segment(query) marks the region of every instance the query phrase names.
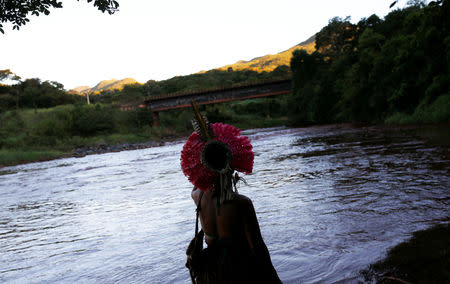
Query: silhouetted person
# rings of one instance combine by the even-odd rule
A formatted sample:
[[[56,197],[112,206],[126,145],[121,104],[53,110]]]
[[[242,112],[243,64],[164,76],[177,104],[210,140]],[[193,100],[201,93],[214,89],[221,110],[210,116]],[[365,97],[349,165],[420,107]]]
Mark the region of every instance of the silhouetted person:
[[[197,131],[191,135],[184,146],[181,155],[181,165],[184,173],[194,185],[191,195],[199,211],[199,215],[204,236],[207,247],[204,251],[202,265],[204,271],[193,277],[197,283],[281,283],[276,271],[272,264],[268,250],[262,237],[253,204],[249,198],[238,193],[236,189],[236,184],[240,179],[235,171],[246,173],[252,173],[254,155],[248,137],[240,136],[240,130],[232,126],[219,123],[210,124],[203,123],[203,133]],[[200,127],[193,126],[198,130]]]

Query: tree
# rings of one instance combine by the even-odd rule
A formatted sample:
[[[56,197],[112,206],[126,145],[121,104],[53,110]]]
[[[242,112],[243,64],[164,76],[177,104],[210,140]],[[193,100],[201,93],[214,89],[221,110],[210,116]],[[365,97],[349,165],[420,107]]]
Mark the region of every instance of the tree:
[[[298,124],[310,122],[316,123],[325,122],[343,121],[403,123],[408,122],[448,122],[450,115],[449,109],[450,101],[450,21],[448,16],[450,12],[450,0],[430,2],[427,6],[420,1],[409,1],[406,8],[394,10],[381,19],[374,15],[362,20],[355,26],[339,18],[333,18],[316,36],[316,45],[317,51],[310,55],[305,52],[295,51],[291,62],[293,89],[290,105],[290,121]]]
[[[343,55],[350,53],[355,47],[357,42],[358,32],[358,27],[350,22],[348,17],[344,19],[337,17],[330,20],[328,25],[322,29],[319,33],[316,34],[316,50],[318,51],[328,60],[334,61]]]
[[[4,81],[5,80],[20,81],[21,78],[17,75],[14,73],[9,70],[11,69],[6,69],[4,70],[0,70],[0,82]]]
[[[51,8],[62,8],[62,2],[55,0],[2,0],[0,3],[0,32],[4,34],[3,23],[9,22],[13,24],[13,30],[15,29],[19,30],[19,28],[29,22],[29,14],[38,16],[41,14],[49,15]],[[93,2],[94,7],[103,12],[107,12],[110,14],[114,14],[118,9],[119,5],[117,1],[113,0],[87,0],[88,3]]]

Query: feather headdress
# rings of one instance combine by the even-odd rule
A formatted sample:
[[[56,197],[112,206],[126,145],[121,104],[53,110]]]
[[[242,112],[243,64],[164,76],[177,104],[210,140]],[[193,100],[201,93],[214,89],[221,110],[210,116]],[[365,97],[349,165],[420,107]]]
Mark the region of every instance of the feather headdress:
[[[230,125],[219,123],[209,123],[206,118],[199,113],[194,101],[192,101],[195,117],[193,124],[195,131],[190,135],[182,149],[181,156],[181,164],[182,170],[194,186],[204,191],[213,189],[214,183],[220,180],[223,189],[232,186],[227,184],[234,171],[238,171],[247,174],[252,173],[254,155],[251,144],[248,138],[240,135],[241,131],[235,127]]]

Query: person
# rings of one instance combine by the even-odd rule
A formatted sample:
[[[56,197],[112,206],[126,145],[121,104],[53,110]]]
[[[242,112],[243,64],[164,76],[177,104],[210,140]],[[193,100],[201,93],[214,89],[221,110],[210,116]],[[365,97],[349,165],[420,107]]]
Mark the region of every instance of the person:
[[[259,225],[252,201],[247,197],[238,193],[236,183],[241,179],[236,172],[242,172],[247,174],[252,172],[254,155],[248,138],[240,135],[240,130],[233,126],[220,123],[210,124],[201,122],[204,126],[193,128],[204,130],[195,132],[189,137],[183,148],[181,155],[181,164],[183,172],[194,185],[191,196],[197,206],[206,245],[205,272],[197,276],[193,282],[198,283],[281,283],[277,273],[271,261],[269,252],[261,234]]]
[[[213,267],[212,270],[217,272],[217,283],[281,283],[276,271],[272,264],[269,252],[262,237],[252,201],[247,197],[237,193],[232,201],[226,202],[220,205],[220,216],[218,213],[216,202],[217,197],[214,191],[208,191],[203,193],[203,197],[201,200],[200,222],[205,236],[205,242],[212,251],[214,256],[212,262]],[[201,190],[194,189],[191,194],[196,206],[200,198]],[[199,283],[207,283],[207,281],[200,280]],[[209,275],[204,275],[205,279]]]

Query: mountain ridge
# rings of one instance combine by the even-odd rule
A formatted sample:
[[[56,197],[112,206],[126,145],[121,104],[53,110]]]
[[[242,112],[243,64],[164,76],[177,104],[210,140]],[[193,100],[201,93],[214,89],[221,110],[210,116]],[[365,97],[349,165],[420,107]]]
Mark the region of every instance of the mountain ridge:
[[[101,92],[103,91],[122,90],[125,85],[142,84],[134,79],[135,78],[125,78],[123,79],[115,79],[103,80],[98,83],[93,87],[87,86],[82,86],[74,88],[69,91],[70,93],[83,95],[88,93],[92,93],[96,94]]]
[[[315,34],[306,40],[288,49],[273,55],[271,54],[260,56],[247,61],[243,60],[240,60],[235,63],[212,69],[213,70],[225,71],[231,69],[235,71],[250,70],[260,72],[270,72],[280,66],[285,65],[289,66],[294,50],[303,49],[310,53],[315,52]],[[119,80],[115,79],[103,80],[93,87],[85,86],[76,87],[68,92],[83,95],[89,93],[97,94],[103,91],[121,90],[125,85],[134,84],[142,84],[131,78],[126,78]],[[208,71],[201,71],[197,74],[202,74]]]
[[[260,72],[271,72],[276,68],[283,65],[290,66],[290,61],[292,57],[292,53],[296,50],[301,49],[305,50],[309,53],[315,52],[315,35],[306,40],[286,50],[273,55],[271,54],[266,55],[257,57],[247,61],[241,60],[233,64],[229,64],[215,69],[216,70],[224,71],[230,68],[235,71],[250,70]]]

